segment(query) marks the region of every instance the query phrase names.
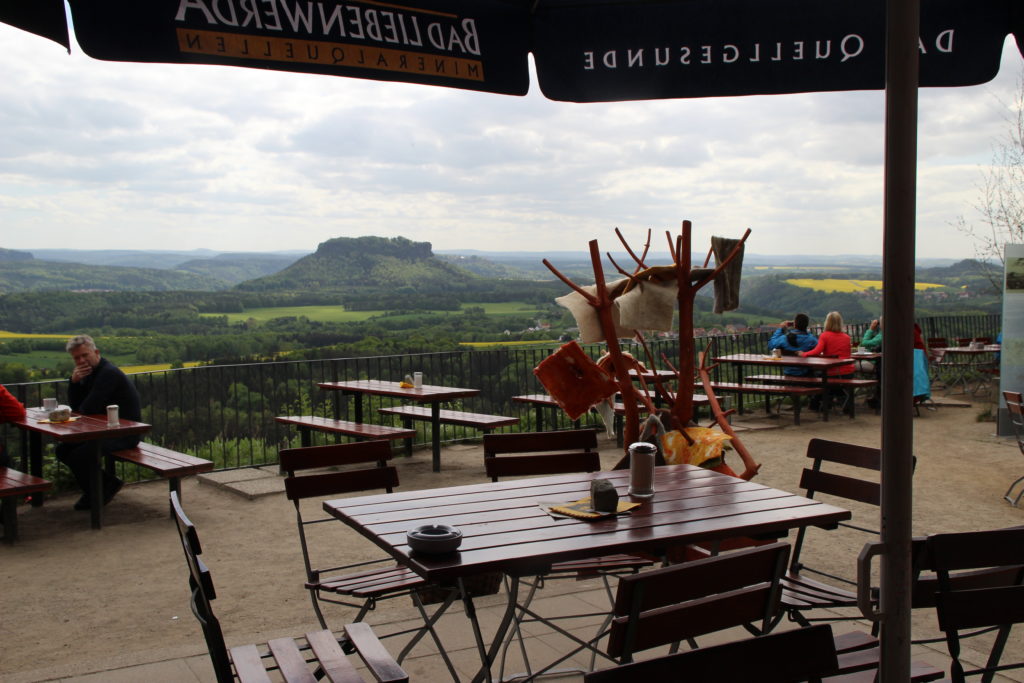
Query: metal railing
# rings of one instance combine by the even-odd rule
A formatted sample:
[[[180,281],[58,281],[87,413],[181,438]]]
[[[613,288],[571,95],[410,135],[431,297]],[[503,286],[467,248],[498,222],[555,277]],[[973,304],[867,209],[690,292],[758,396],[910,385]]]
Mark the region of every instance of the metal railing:
[[[480,389],[480,395],[458,401],[448,407],[473,412],[519,416],[518,432],[535,428],[534,407],[512,401],[512,396],[545,392],[532,370],[558,346],[552,344],[432,353],[195,367],[142,373],[131,375],[143,399],[143,420],[154,427],[145,440],[215,461],[217,470],[276,463],[278,449],[298,445],[298,434],[273,419],[282,415],[314,415],[352,420],[350,398],[336,392],[319,390],[316,383],[365,378],[398,380],[419,370],[428,384]],[[1001,321],[998,314],[921,319],[926,336],[968,337],[996,335]],[[709,347],[711,355],[765,352],[770,330],[696,338],[695,354]],[[7,385],[9,390],[27,406],[39,406],[44,397],[55,397],[64,404],[68,385],[62,380]],[[656,339],[647,344],[659,367],[663,356],[675,365],[678,361],[678,339]],[[441,437],[445,443],[480,438],[480,432],[472,428],[444,425]],[[364,396],[365,415],[385,423],[390,419],[377,415],[377,408],[395,404],[395,398]],[[569,428],[570,422],[561,410],[551,410],[545,419],[545,428]],[[13,455],[27,458],[27,439],[17,440],[9,429],[8,440]],[[429,423],[418,423],[415,446],[428,446],[431,439]],[[626,342],[623,349],[646,362],[646,352],[637,343]],[[592,413],[581,418],[584,425],[601,426],[600,418]],[[585,345],[587,352],[596,359],[603,351],[603,345]],[[852,336],[857,340],[867,323],[847,326]],[[335,436],[317,435],[315,443],[333,442]],[[149,476],[144,470],[134,477]],[[723,374],[720,379],[734,379]]]

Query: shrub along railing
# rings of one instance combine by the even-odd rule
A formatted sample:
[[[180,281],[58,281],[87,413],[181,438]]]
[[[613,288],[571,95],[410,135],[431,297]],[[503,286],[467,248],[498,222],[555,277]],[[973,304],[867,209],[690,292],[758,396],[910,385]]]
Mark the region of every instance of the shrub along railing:
[[[483,413],[519,416],[518,432],[536,428],[533,407],[510,400],[516,395],[545,392],[532,371],[557,345],[545,345],[386,356],[208,366],[142,373],[131,376],[143,398],[143,421],[154,425],[145,440],[214,461],[218,470],[276,463],[278,449],[298,445],[298,436],[292,429],[273,420],[278,415],[313,415],[350,419],[351,399],[337,392],[321,391],[316,383],[365,378],[399,380],[415,371],[423,372],[425,383],[479,389],[481,394],[457,402],[454,408]],[[998,314],[921,319],[926,336],[967,337],[996,335],[1001,321]],[[710,344],[711,355],[765,352],[770,330],[696,338],[695,353]],[[9,389],[27,406],[40,406],[44,397],[54,397],[63,403],[68,399],[65,380],[7,385]],[[674,364],[678,361],[678,339],[656,339],[647,343],[660,366],[663,355]],[[442,437],[444,443],[480,437],[476,429],[445,425]],[[396,399],[365,396],[365,420],[375,420],[378,407],[396,404]],[[17,439],[8,427],[8,443],[13,456],[27,459],[27,438]],[[567,428],[571,423],[561,411],[551,410],[544,428]],[[418,423],[416,445],[427,446],[431,439],[429,423]],[[61,484],[66,478],[49,457],[45,475]],[[644,351],[635,343],[624,343],[624,349],[646,362]],[[849,331],[856,341],[867,324],[849,325]],[[584,425],[602,426],[594,412],[582,419]],[[603,350],[603,345],[588,345],[586,349],[596,359]],[[733,369],[722,367],[720,380],[734,380],[726,374]],[[148,476],[148,471],[128,472],[129,477]],[[333,439],[320,435],[316,444]]]

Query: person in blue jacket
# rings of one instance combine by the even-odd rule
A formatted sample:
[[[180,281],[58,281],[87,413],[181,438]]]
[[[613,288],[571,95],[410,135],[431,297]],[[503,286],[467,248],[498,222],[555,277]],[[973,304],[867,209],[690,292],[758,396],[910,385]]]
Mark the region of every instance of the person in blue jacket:
[[[782,321],[769,340],[768,345],[769,350],[781,349],[783,355],[796,355],[801,351],[809,351],[817,345],[817,337],[808,331],[809,317],[803,313],[797,313],[792,321]],[[794,367],[784,367],[783,374],[791,376],[807,376],[811,374],[809,369]]]

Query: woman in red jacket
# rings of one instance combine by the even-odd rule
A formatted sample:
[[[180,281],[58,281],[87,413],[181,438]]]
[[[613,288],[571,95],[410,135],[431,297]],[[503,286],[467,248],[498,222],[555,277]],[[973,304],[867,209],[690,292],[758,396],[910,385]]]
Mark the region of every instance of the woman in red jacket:
[[[20,420],[25,418],[25,408],[6,388],[0,385],[0,423]],[[0,467],[6,467],[10,466],[10,459],[6,452],[5,444],[0,439]]]
[[[820,356],[830,358],[851,358],[851,340],[849,335],[844,332],[841,314],[834,310],[825,317],[824,330],[819,337],[817,345],[812,349],[798,354],[803,357]],[[852,378],[855,370],[855,363],[831,368],[827,370],[828,377],[847,378]],[[842,388],[833,388],[828,391],[835,398],[852,399],[852,395],[848,395]],[[851,414],[853,405],[844,405],[844,413]]]

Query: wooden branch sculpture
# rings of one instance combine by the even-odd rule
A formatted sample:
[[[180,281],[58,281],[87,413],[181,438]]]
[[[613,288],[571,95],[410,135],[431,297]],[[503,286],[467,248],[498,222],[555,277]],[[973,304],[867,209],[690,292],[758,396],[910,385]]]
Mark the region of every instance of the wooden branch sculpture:
[[[542,262],[553,274],[581,296],[595,310],[615,374],[616,383],[624,405],[624,444],[626,448],[640,437],[639,401],[653,413],[654,409],[646,392],[642,395],[635,388],[618,341],[618,334],[612,313],[614,299],[643,282],[662,282],[675,280],[677,287],[677,302],[679,314],[679,359],[675,369],[678,388],[674,396],[667,392],[659,380],[655,380],[659,391],[670,401],[669,424],[664,425],[667,430],[677,429],[681,431],[691,423],[693,414],[693,391],[695,374],[693,328],[694,299],[698,291],[715,280],[740,252],[751,231],[747,230],[730,252],[713,270],[703,269],[695,274],[690,262],[692,229],[691,221],[683,221],[681,234],[674,239],[666,232],[673,265],[648,267],[645,262],[650,247],[651,231],[640,254],[633,250],[617,228],[616,234],[627,253],[636,263],[631,272],[621,266],[608,254],[609,261],[626,279],[625,285],[611,292],[606,284],[597,241],[592,239],[589,246],[596,287],[592,295],[558,271],[546,258]],[[750,478],[756,471],[756,466],[732,430],[719,407],[714,413],[721,430],[733,437]],[[650,357],[650,353],[639,330],[633,330],[634,334]],[[714,404],[719,405],[707,381],[704,388]]]

